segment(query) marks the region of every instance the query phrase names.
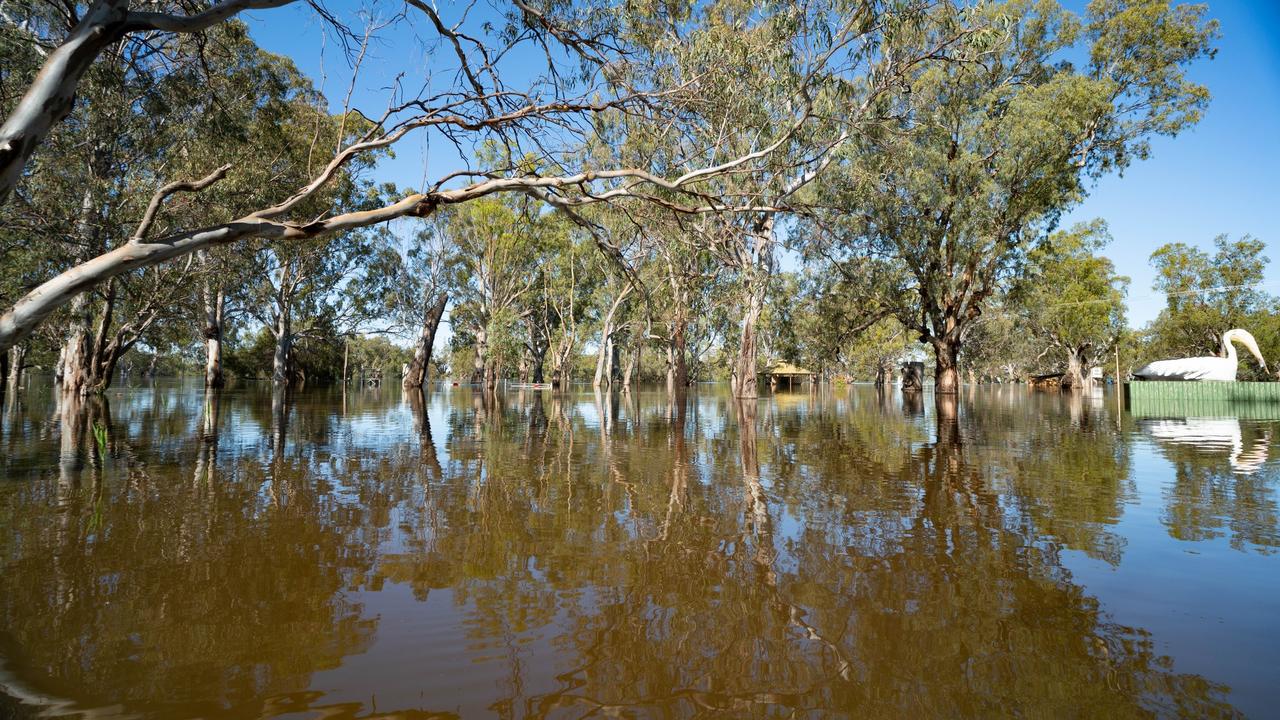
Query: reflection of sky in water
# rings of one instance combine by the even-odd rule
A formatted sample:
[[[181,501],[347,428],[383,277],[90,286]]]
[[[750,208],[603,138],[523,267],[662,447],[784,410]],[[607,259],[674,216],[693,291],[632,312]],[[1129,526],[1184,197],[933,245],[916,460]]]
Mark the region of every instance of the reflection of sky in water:
[[[910,402],[861,387],[835,397],[801,393],[762,398],[753,442],[766,504],[762,517],[745,503],[743,437],[728,397],[701,393],[686,410],[687,498],[675,503],[663,483],[673,482],[673,412],[660,393],[595,398],[590,391],[555,402],[551,393],[510,395],[487,407],[469,388],[430,394],[423,416],[397,393],[301,394],[284,420],[285,440],[276,465],[275,422],[263,395],[244,390],[224,396],[217,450],[221,489],[244,483],[259,493],[250,524],[239,531],[251,537],[283,519],[304,520],[314,483],[321,519],[343,532],[352,545],[341,552],[371,552],[371,568],[346,573],[336,596],[377,627],[365,643],[309,674],[292,698],[314,708],[347,702],[364,713],[419,707],[485,716],[511,697],[529,701],[566,683],[609,683],[634,652],[680,628],[681,617],[742,621],[730,635],[782,617],[802,655],[819,664],[826,651],[810,629],[832,630],[834,602],[852,636],[860,623],[941,622],[936,640],[989,622],[1033,643],[1056,637],[1043,629],[1084,622],[1085,634],[1064,642],[1142,643],[1173,660],[1120,680],[1145,683],[1145,693],[1186,673],[1231,686],[1234,707],[1261,716],[1280,699],[1280,575],[1277,574],[1277,462],[1268,459],[1275,423],[1234,418],[1122,418],[1118,432],[1113,394],[1073,399],[997,387],[961,399],[956,446],[941,441],[932,396]],[[154,478],[133,480],[150,494],[190,484],[190,455],[201,446],[199,393],[126,389],[111,396],[115,429]],[[37,484],[58,454],[48,406],[7,422],[3,437],[10,490]],[[697,572],[726,573],[688,607],[658,605],[666,596],[644,594],[646,559],[670,552]],[[893,658],[928,691],[931,676],[914,655],[893,655],[898,642],[918,642],[929,634],[886,636],[887,646],[847,650]],[[966,637],[974,662],[1010,649],[1001,635]],[[272,511],[276,487],[254,480],[279,476],[301,517]],[[635,648],[592,645],[592,633],[621,633]],[[966,571],[976,565],[996,598],[975,595]],[[1013,555],[1006,567],[973,537],[992,538]],[[135,558],[123,558],[112,576],[128,588]],[[723,627],[694,626],[688,640],[717,639]],[[574,648],[611,654],[600,670]],[[979,605],[958,605],[939,617],[950,591]],[[1091,625],[1088,613],[1097,606],[1109,625]],[[986,502],[995,509],[993,524],[982,518]],[[136,502],[140,495],[120,495],[114,503]]]
[[[1274,696],[1276,678],[1280,678],[1277,644],[1280,639],[1280,598],[1276,585],[1278,539],[1273,525],[1268,529],[1231,526],[1229,496],[1235,492],[1234,482],[1254,481],[1267,489],[1263,513],[1275,516],[1276,463],[1266,461],[1273,423],[1225,418],[1140,419],[1131,433],[1132,470],[1129,478],[1135,491],[1112,531],[1124,539],[1123,560],[1116,566],[1075,551],[1064,551],[1063,559],[1076,581],[1098,598],[1109,615],[1120,623],[1149,631],[1159,653],[1172,656],[1179,671],[1229,679],[1237,697],[1258,699],[1237,705],[1251,716],[1267,716],[1275,706],[1261,699]],[[1212,537],[1170,540],[1178,530],[1171,526],[1169,506],[1181,499],[1195,503],[1201,492],[1221,498],[1219,507],[1207,507],[1202,518]],[[1169,449],[1189,454],[1195,471],[1211,467],[1206,483],[1181,484]],[[1259,438],[1252,446],[1241,439],[1251,431]],[[1265,544],[1242,540],[1246,535]]]

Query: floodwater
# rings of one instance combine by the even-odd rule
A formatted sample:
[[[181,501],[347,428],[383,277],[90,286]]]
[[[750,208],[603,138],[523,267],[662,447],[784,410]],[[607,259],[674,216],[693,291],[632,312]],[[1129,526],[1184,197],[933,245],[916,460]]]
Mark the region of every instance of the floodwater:
[[[512,391],[487,399],[468,388],[436,389],[421,403],[392,390],[306,391],[276,402],[261,389],[228,391],[208,401],[198,387],[124,388],[60,414],[47,387],[29,387],[0,413],[0,716],[110,718],[254,718],[640,717],[1273,716],[1280,699],[1280,420],[1119,410],[1112,394],[1087,397],[1040,394],[1018,387],[967,389],[956,407],[868,388],[766,397],[744,408],[713,387],[698,390],[681,405],[660,392],[607,396]]]

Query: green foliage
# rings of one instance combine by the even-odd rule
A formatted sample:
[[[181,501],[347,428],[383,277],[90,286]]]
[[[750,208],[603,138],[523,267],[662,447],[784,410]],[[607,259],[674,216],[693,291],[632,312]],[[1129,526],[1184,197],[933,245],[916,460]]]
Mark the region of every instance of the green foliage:
[[[975,6],[965,17],[970,27],[1001,28],[1000,33],[985,32],[975,62],[922,63],[911,71],[908,92],[885,102],[891,118],[879,132],[867,133],[849,153],[838,183],[830,185],[831,207],[858,208],[857,213],[833,211],[824,226],[835,229],[835,247],[846,257],[886,257],[898,260],[911,281],[897,309],[898,318],[951,363],[970,326],[1023,268],[1028,252],[1051,231],[1064,211],[1084,198],[1088,180],[1148,155],[1151,135],[1173,135],[1196,121],[1207,100],[1207,90],[1185,78],[1186,65],[1211,54],[1217,24],[1203,20],[1203,8],[1152,0],[1131,3],[1093,2],[1082,16],[1067,11],[1051,0],[1014,0]],[[1083,51],[1090,59],[1079,66],[1062,59]]]
[[[1117,275],[1113,264],[1108,258],[1098,255],[1110,239],[1105,223],[1095,221],[1052,234],[1029,254],[1023,275],[1018,279],[1012,298],[1020,314],[1041,343],[1059,350],[1059,361],[1066,367],[1078,362],[1085,373],[1101,358],[1107,355],[1126,330],[1125,297],[1128,278]]]

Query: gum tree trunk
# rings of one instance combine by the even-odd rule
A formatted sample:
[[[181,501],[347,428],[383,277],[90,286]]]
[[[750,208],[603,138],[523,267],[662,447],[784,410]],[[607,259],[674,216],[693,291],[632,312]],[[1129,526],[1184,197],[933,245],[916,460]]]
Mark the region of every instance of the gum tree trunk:
[[[958,393],[960,388],[960,378],[958,366],[958,357],[960,350],[960,342],[954,338],[938,338],[933,341],[936,359],[935,374],[935,394],[946,395],[953,395]]]
[[[625,393],[631,390],[635,376],[638,370],[640,360],[641,346],[637,339],[633,339],[631,350],[628,354],[628,359],[623,369],[622,378],[622,388]]]
[[[667,383],[669,392],[687,388],[689,384],[689,378],[687,354],[687,321],[682,312],[674,324],[674,330],[668,345],[668,366]]]
[[[1061,383],[1062,388],[1066,389],[1077,390],[1083,389],[1088,383],[1087,376],[1089,369],[1088,346],[1068,348],[1067,355],[1068,364]]]
[[[757,345],[757,326],[763,309],[765,282],[756,282],[749,293],[741,324],[738,354],[733,366],[733,390],[735,397],[750,399],[758,398],[758,391],[756,375]]]
[[[479,327],[476,332],[475,354],[473,364],[472,382],[478,384],[483,383],[486,377],[487,359],[487,330],[483,327]]]
[[[276,343],[273,358],[272,382],[274,387],[281,388],[286,387],[289,383],[289,368],[292,340],[291,312],[287,304],[282,304],[278,309],[274,331]]]
[[[596,372],[593,381],[593,388],[599,389],[603,385],[609,388],[614,378],[615,350],[614,345],[615,321],[618,310],[632,290],[631,286],[627,284],[618,294],[612,303],[605,317],[601,331],[601,337],[597,352]]]
[[[70,322],[67,335],[60,353],[60,375],[63,395],[81,397],[88,394],[90,381],[89,372],[92,317],[88,290],[74,294],[69,303]],[[96,204],[91,187],[86,187],[82,196],[76,233],[86,252],[97,244]]]
[[[90,386],[91,322],[88,298],[82,293],[72,300],[70,306],[71,322],[61,352],[61,371],[62,393],[69,396],[82,397],[88,394]]]
[[[877,364],[877,371],[875,383],[877,387],[882,388],[891,386],[893,382],[893,368],[892,363],[885,359],[881,359]]]
[[[27,353],[27,347],[24,343],[23,345],[16,345],[6,354],[7,362],[7,389],[9,393],[16,394],[21,384],[23,371],[25,367],[25,360]]]
[[[774,225],[775,219],[772,213],[768,213],[752,226],[748,245],[741,250],[738,264],[745,276],[743,307],[738,352],[732,371],[732,389],[736,398],[753,399],[758,398],[758,384],[756,374],[756,366],[758,347],[757,326],[764,308],[765,298],[773,268]]]
[[[425,310],[423,323],[413,357],[402,380],[402,387],[406,390],[422,388],[426,382],[436,333],[448,303],[449,298],[447,293],[442,293]]]
[[[225,293],[221,287],[215,291],[206,283],[204,288],[205,322],[204,333],[206,349],[205,387],[209,389],[222,388],[225,383],[222,364],[222,349],[224,329],[225,303]]]

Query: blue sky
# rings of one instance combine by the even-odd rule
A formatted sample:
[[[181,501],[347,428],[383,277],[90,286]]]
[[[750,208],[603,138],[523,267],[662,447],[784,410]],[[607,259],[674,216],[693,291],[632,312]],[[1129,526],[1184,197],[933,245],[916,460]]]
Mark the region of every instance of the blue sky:
[[[1174,139],[1157,138],[1151,159],[1131,165],[1122,176],[1106,176],[1094,186],[1088,199],[1068,214],[1063,225],[1100,217],[1108,221],[1114,241],[1106,250],[1121,273],[1130,276],[1129,321],[1137,327],[1155,318],[1165,300],[1151,289],[1153,274],[1147,258],[1164,242],[1183,242],[1211,249],[1213,237],[1224,232],[1234,237],[1249,233],[1268,243],[1268,256],[1280,238],[1280,88],[1280,0],[1208,0],[1209,15],[1222,23],[1218,57],[1192,67],[1190,75],[1209,88],[1214,98],[1202,122]],[[332,101],[341,104],[351,72],[331,39],[321,61],[321,25],[306,8],[291,6],[248,15],[253,37],[267,50],[290,57],[318,83]],[[409,78],[427,77],[431,71],[416,44],[412,27],[400,27],[389,42],[372,47],[354,96],[358,107],[375,114],[385,105],[385,90],[396,73],[404,71]],[[431,147],[424,138],[401,144],[394,159],[383,164],[381,177],[403,186],[420,187],[424,177],[436,177],[459,166],[451,148]],[[1266,291],[1280,295],[1280,265],[1268,267]],[[400,7],[394,0],[385,0],[375,7],[385,16]],[[333,9],[358,6],[349,0],[330,3]],[[452,76],[439,68],[438,86]],[[450,3],[440,2],[442,14],[449,14]]]
[[[1234,237],[1249,233],[1267,243],[1269,257],[1280,244],[1280,3],[1276,0],[1208,0],[1209,14],[1221,22],[1218,56],[1191,69],[1190,76],[1210,89],[1213,99],[1201,123],[1173,139],[1157,138],[1151,159],[1131,166],[1123,175],[1103,178],[1093,189],[1089,198],[1066,218],[1065,224],[1101,217],[1108,222],[1114,241],[1106,250],[1122,274],[1130,276],[1129,321],[1137,327],[1154,318],[1164,306],[1164,298],[1151,291],[1153,275],[1148,259],[1152,251],[1167,242],[1182,242],[1211,249],[1214,236],[1225,232]],[[1274,262],[1267,271],[1267,292],[1280,295],[1280,269]]]

